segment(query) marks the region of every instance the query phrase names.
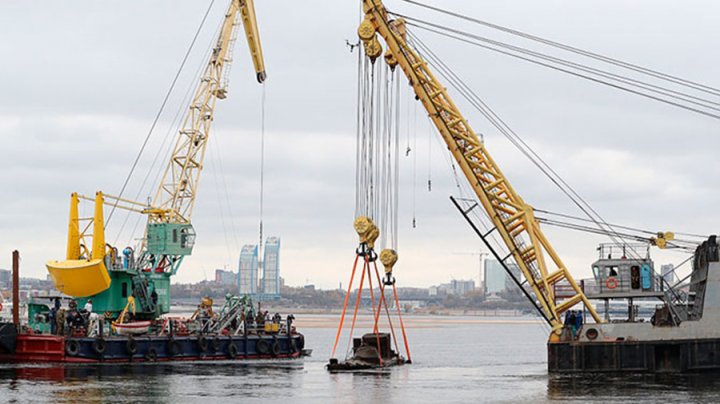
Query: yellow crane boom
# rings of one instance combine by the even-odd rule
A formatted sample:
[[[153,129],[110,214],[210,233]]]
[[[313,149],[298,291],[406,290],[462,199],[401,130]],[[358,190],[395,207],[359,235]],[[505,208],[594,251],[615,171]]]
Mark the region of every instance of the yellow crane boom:
[[[216,44],[186,113],[175,146],[152,204],[153,208],[148,211],[152,223],[189,223],[191,218],[211,127],[214,118],[215,106],[218,99],[225,99],[227,95],[227,73],[232,60],[232,49],[237,36],[238,25],[243,24],[258,82],[262,83],[266,77],[263,54],[258,31],[253,0],[232,0],[226,13]]]
[[[553,328],[551,338],[557,338],[563,326],[561,314],[580,302],[584,303],[596,322],[602,321],[544,234],[534,216],[533,209],[518,195],[442,85],[430,70],[426,61],[407,43],[405,21],[401,18],[390,21],[382,0],[362,0],[365,16],[358,29],[358,35],[363,42],[366,55],[375,61],[383,52],[376,35],[382,36],[387,47],[384,58],[389,67],[400,66],[433,122],[513,257]],[[563,280],[567,281],[574,291],[574,295],[560,304],[555,302],[553,286]]]

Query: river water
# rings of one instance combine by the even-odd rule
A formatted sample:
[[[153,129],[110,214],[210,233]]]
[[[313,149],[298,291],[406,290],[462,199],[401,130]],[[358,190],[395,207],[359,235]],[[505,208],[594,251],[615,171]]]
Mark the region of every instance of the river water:
[[[312,357],[290,362],[233,362],[113,365],[0,365],[0,402],[40,402],[63,403],[86,402],[139,402],[182,403],[265,402],[356,403],[385,402],[406,404],[418,402],[545,402],[556,401],[593,403],[622,402],[720,402],[720,375],[616,375],[550,376],[546,369],[546,327],[529,319],[469,318],[407,318],[413,364],[379,372],[329,374],[324,368],[335,336],[335,318],[328,316],[309,316],[298,321],[298,327],[306,335],[307,347],[314,350]]]

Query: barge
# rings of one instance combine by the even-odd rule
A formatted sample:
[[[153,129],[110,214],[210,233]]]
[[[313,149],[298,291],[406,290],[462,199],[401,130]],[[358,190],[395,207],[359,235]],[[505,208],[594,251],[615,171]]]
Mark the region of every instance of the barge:
[[[212,298],[203,298],[196,311],[189,318],[162,316],[149,320],[134,319],[137,314],[132,296],[118,317],[101,315],[93,311],[91,303],[80,309],[76,300],[65,296],[31,298],[26,305],[27,319],[20,321],[18,300],[19,256],[17,250],[13,255],[13,290],[12,321],[0,319],[0,362],[120,363],[139,362],[242,360],[269,359],[288,360],[310,355],[312,350],[305,349],[305,338],[293,325],[295,317],[291,314],[283,318],[278,312],[272,316],[255,308],[251,299],[245,296],[226,295],[224,305],[215,313]]]
[[[716,236],[712,236],[696,248],[689,282],[677,282],[679,287],[669,287],[663,277],[652,272],[652,261],[648,259],[640,263],[622,257],[602,256],[593,266],[597,287],[587,292],[588,298],[604,300],[606,307],[609,299],[625,299],[628,303],[628,318],[612,320],[606,313],[606,322],[585,324],[574,329],[572,325],[567,325],[559,341],[551,341],[547,344],[549,372],[692,372],[720,370],[720,262],[718,242]],[[655,298],[658,303],[654,315],[648,320],[636,317],[637,307],[634,301],[646,297]],[[648,268],[651,274],[645,283],[642,271],[643,267]]]

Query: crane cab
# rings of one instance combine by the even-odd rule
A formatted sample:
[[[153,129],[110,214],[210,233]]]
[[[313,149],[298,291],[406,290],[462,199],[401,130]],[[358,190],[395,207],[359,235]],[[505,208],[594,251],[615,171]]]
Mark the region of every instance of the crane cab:
[[[147,227],[147,250],[150,254],[161,255],[191,255],[195,242],[196,234],[192,225],[187,223],[183,224],[173,223],[150,223]]]
[[[619,246],[614,244],[602,244],[598,247],[599,257],[592,265],[593,279],[583,281],[586,294],[589,298],[601,298],[663,297],[663,290],[662,277],[656,274],[654,270],[654,264],[649,255],[649,245],[643,244],[624,244]],[[644,253],[643,258],[638,258],[638,253]]]

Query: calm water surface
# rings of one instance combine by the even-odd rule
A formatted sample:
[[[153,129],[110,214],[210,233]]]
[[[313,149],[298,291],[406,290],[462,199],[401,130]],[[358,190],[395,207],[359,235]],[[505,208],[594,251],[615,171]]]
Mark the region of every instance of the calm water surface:
[[[427,325],[408,329],[414,364],[380,372],[330,374],[324,369],[334,338],[334,329],[327,327],[304,328],[308,347],[314,349],[313,357],[291,362],[263,362],[245,363],[233,362],[80,366],[58,365],[0,365],[0,402],[120,402],[214,403],[248,401],[337,402],[347,403],[386,402],[408,403],[421,402],[516,402],[580,401],[593,403],[622,402],[720,402],[720,375],[663,376],[641,375],[606,376],[596,375],[569,377],[549,376],[546,370],[545,342],[548,332],[539,324],[504,324],[475,322],[434,325],[430,317]]]

